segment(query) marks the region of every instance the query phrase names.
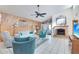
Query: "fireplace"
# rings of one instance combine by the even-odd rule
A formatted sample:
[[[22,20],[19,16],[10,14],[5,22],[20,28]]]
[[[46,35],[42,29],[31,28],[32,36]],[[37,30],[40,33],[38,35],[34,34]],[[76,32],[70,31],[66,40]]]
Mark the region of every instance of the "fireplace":
[[[68,35],[68,26],[54,26],[53,28],[53,32],[52,32],[54,36],[59,35],[69,36]]]
[[[65,29],[60,29],[62,28],[58,29],[57,30],[57,35],[65,35]]]

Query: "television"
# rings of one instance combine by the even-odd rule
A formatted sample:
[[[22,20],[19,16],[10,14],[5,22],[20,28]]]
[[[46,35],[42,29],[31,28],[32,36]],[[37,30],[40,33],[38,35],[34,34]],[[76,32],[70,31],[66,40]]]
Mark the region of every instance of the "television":
[[[73,30],[73,35],[77,37],[78,39],[79,37],[79,24],[75,22],[74,21]]]
[[[64,18],[57,18],[56,20],[56,24],[59,25],[65,25],[66,23],[66,19]]]

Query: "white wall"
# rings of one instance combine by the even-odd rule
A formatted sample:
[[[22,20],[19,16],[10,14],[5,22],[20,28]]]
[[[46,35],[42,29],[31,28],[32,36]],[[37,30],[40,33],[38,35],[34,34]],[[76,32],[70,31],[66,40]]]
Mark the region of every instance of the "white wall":
[[[71,7],[70,9],[68,9],[62,12],[57,14],[52,17],[52,24],[53,26],[56,25],[56,17],[60,16],[61,15],[67,16],[66,17],[66,21],[68,22],[66,22],[68,26],[68,34],[71,35],[72,35],[73,28],[72,24],[72,20],[74,20],[75,11],[76,13],[79,13],[78,11],[79,9],[79,8],[77,8],[74,10],[73,11]],[[79,16],[78,19],[79,21]]]

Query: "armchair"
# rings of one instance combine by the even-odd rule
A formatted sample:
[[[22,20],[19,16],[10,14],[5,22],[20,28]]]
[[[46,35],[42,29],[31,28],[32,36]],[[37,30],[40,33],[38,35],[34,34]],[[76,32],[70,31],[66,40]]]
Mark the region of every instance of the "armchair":
[[[12,43],[13,45],[13,50],[14,54],[33,54],[35,49],[35,38],[29,37],[25,38],[27,37],[23,38],[15,38]]]
[[[39,34],[40,39],[41,38],[45,38],[46,36],[47,30],[41,30]]]

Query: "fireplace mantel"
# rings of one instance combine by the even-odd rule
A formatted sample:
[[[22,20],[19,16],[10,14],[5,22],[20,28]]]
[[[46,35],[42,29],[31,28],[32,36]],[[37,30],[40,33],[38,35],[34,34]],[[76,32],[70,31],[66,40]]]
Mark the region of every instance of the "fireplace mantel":
[[[69,27],[66,25],[61,26],[63,25],[59,26],[61,25],[56,25],[58,26],[54,26],[53,29],[55,28],[59,28],[62,27],[60,28],[65,27]]]

